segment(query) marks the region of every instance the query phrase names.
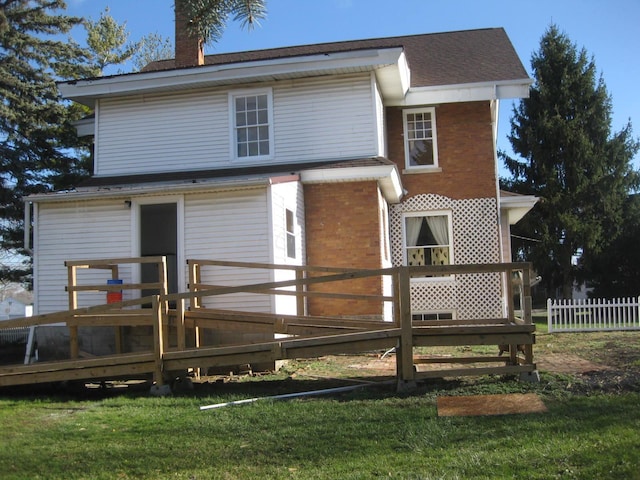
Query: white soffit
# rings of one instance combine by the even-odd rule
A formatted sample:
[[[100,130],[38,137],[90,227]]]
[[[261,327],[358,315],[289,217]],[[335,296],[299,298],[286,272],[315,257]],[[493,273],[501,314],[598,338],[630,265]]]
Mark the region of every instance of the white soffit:
[[[58,86],[63,97],[88,105],[92,107],[98,98],[180,90],[204,87],[230,85],[243,83],[282,80],[312,76],[340,74],[381,70],[379,79],[383,92],[388,91],[391,96],[403,96],[408,88],[408,66],[402,48],[373,49],[294,57],[218,65],[208,65],[192,68],[140,73],[73,81],[61,82]]]
[[[453,85],[446,85],[411,88],[403,99],[387,102],[391,106],[407,106],[479,101],[502,99],[529,98],[529,90],[532,79],[523,79],[494,82],[489,82]]]
[[[358,167],[324,168],[318,168],[302,171],[300,177],[303,184],[335,183],[361,181],[377,181],[381,191],[387,201],[394,204],[399,203],[403,195],[403,189],[398,171],[395,165],[379,165],[381,166]]]
[[[509,225],[514,225],[524,217],[535,205],[539,200],[539,198],[531,195],[524,195],[508,193],[507,195],[502,194],[500,198],[500,208],[503,215],[506,215]]]

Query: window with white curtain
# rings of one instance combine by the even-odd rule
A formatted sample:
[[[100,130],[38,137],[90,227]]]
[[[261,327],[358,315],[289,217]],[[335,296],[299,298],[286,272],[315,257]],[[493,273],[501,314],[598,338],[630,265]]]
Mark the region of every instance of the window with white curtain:
[[[450,214],[446,212],[432,213],[406,214],[404,218],[404,234],[405,264],[409,266],[440,265],[447,265],[453,263],[451,220]]]

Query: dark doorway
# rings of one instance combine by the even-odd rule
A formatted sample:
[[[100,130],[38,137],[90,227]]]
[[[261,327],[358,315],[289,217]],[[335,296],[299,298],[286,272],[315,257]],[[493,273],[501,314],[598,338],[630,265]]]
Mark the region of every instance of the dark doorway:
[[[167,203],[165,204],[158,204],[140,205],[140,253],[141,257],[154,256],[166,256],[167,260],[168,293],[177,293],[178,289],[177,268],[177,203]],[[155,264],[141,264],[141,282],[158,282],[158,274]],[[156,291],[142,291],[144,296],[159,293]]]

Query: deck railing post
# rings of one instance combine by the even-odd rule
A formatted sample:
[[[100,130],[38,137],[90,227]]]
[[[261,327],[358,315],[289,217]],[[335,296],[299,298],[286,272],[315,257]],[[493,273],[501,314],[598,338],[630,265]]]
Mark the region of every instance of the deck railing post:
[[[303,281],[305,277],[305,270],[296,270],[296,280],[300,281],[296,285],[296,311],[298,316],[306,316],[306,310],[305,306],[306,304],[306,300],[304,295],[305,287]]]
[[[400,267],[397,275],[398,309],[398,316],[400,323],[401,334],[396,355],[398,378],[398,389],[404,389],[410,386],[409,383],[413,382],[415,378],[413,360],[413,338],[411,308],[410,277],[409,267]]]
[[[178,350],[184,350],[186,347],[185,320],[185,299],[181,297],[176,303],[176,316],[177,338],[177,344]]]
[[[78,330],[78,326],[69,326],[70,356],[71,359],[77,359],[79,355]],[[68,271],[68,283],[69,287],[76,287],[77,283],[77,267],[74,265],[67,265]],[[69,310],[74,310],[78,308],[77,291],[75,288],[68,288],[69,306]]]
[[[163,384],[163,369],[162,365],[164,353],[163,317],[161,304],[159,295],[154,295],[152,299],[152,308],[154,320],[153,326],[154,342],[154,353],[156,366],[154,374],[154,383],[159,386]]]

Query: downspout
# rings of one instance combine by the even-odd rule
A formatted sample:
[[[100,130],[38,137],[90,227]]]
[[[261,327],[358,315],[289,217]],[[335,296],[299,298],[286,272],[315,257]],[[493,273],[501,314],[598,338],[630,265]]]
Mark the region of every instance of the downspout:
[[[499,174],[497,148],[497,142],[499,102],[497,92],[497,85],[494,85],[493,98],[490,102],[491,124],[493,143],[494,164],[496,184],[496,204],[497,210],[496,212],[497,218],[499,249],[499,262],[504,263],[504,246],[502,226],[503,226],[501,211],[500,200]],[[508,283],[512,280],[507,276],[503,278],[503,315],[508,316],[509,300],[506,293],[510,291]]]
[[[24,219],[24,248],[31,256],[33,253],[31,246],[31,211],[33,204],[31,201],[25,200]]]

